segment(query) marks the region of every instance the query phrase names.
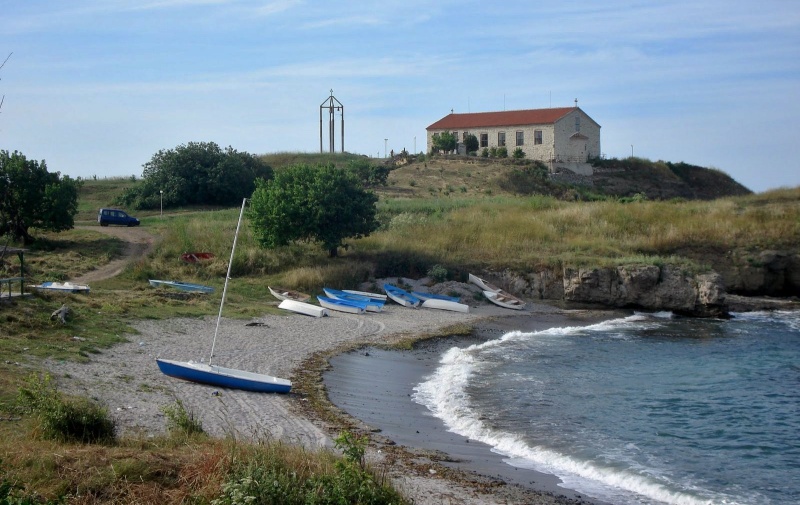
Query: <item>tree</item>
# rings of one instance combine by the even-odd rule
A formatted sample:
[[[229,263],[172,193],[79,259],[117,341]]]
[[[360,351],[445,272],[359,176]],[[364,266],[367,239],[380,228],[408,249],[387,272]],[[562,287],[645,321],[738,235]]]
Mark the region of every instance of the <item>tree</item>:
[[[78,190],[81,183],[66,176],[61,177],[59,172],[49,174],[44,159],[40,162],[29,160],[22,154],[16,151],[11,154],[7,151],[0,151],[0,235],[10,233],[15,240],[22,240],[26,246],[35,240],[29,233],[30,228],[59,232],[70,229],[74,226],[74,219],[78,206]]]
[[[347,171],[352,173],[362,184],[365,187],[369,187],[386,186],[388,182],[388,178],[390,171],[390,167],[383,165],[373,165],[365,158],[360,160],[352,160],[347,163]]]
[[[465,147],[467,153],[473,153],[478,151],[479,147],[479,142],[477,137],[473,134],[468,134],[464,140]]]
[[[439,151],[447,152],[451,152],[455,150],[457,146],[457,142],[456,138],[452,133],[448,132],[443,132],[433,136],[432,145],[434,152]]]
[[[257,157],[245,152],[239,152],[231,147],[222,150],[215,142],[190,142],[174,149],[158,151],[143,167],[143,184],[125,191],[119,202],[140,209],[158,209],[163,203],[165,207],[187,205],[229,205],[234,204],[249,196],[255,188],[255,180],[259,178],[270,178],[273,170]]]
[[[339,247],[345,246],[344,238],[362,238],[377,229],[376,208],[377,197],[371,192],[364,189],[358,179],[351,174],[332,165],[313,167],[299,163],[277,172],[273,180],[258,180],[251,201],[249,215],[256,238],[264,247],[273,248],[286,245],[294,241],[304,241],[319,242],[329,253],[329,257],[337,257]]]

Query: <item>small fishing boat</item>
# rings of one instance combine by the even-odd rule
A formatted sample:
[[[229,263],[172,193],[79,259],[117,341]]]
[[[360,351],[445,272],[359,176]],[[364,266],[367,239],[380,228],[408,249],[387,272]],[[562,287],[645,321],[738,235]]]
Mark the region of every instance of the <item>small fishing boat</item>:
[[[367,303],[366,301],[349,300],[345,300],[334,298],[319,296],[317,298],[321,306],[328,309],[343,312],[357,314],[362,314],[366,311]]]
[[[520,310],[525,307],[526,303],[521,300],[520,299],[501,290],[499,292],[484,290],[483,293],[486,298],[491,302],[499,306],[511,309]]]
[[[397,303],[406,307],[417,308],[421,303],[420,299],[408,292],[394,285],[386,283],[384,286],[387,296]]]
[[[214,292],[214,287],[178,281],[160,280],[150,279],[149,282],[151,286],[156,287],[162,287],[162,286],[175,288],[183,291],[209,294]]]
[[[297,291],[277,287],[275,288],[268,286],[270,293],[276,298],[280,300],[292,300],[302,302],[307,302],[311,298],[310,295]]]
[[[482,289],[480,290],[487,291],[499,292],[502,289],[494,285],[483,279],[472,274],[469,274],[468,278],[470,282],[476,285]]]
[[[49,282],[44,282],[38,285],[30,285],[29,287],[41,290],[46,290],[75,293],[88,293],[90,289],[89,285],[76,284],[69,282],[57,282],[47,281]]]
[[[181,260],[188,263],[198,263],[211,260],[215,258],[215,254],[208,252],[187,252],[182,254],[181,255]]]
[[[226,297],[237,240],[247,199],[243,199],[232,247],[231,254],[224,286],[208,363],[198,363],[194,361],[179,361],[157,358],[156,361],[159,368],[165,375],[184,380],[220,387],[259,392],[265,392],[286,393],[290,392],[292,384],[289,380],[268,375],[241,370],[222,367],[212,364],[216,341],[219,331],[222,313]]]
[[[353,290],[342,290],[343,292],[360,296],[364,296],[370,298],[386,301],[387,299],[387,295],[383,294],[369,292]]]
[[[365,296],[353,294],[331,288],[324,287],[323,290],[328,297],[337,299],[346,300],[362,301],[367,303],[366,310],[370,312],[381,312],[385,303],[385,301],[372,298]]]
[[[411,294],[424,301],[433,299],[440,300],[455,302],[460,302],[460,297],[456,297],[439,294],[430,293],[418,291],[412,291]]]
[[[328,309],[315,305],[294,300],[283,300],[278,306],[278,308],[313,317],[320,317],[329,316]]]
[[[469,311],[469,306],[455,301],[435,298],[430,298],[423,301],[421,305],[424,308],[428,308],[468,313]]]

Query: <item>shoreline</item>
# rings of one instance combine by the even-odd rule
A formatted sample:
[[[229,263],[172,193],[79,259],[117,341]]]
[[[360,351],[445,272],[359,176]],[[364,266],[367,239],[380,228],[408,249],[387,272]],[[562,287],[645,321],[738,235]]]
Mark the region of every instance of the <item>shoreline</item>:
[[[387,346],[439,336],[443,329],[469,327],[491,321],[498,332],[507,318],[521,317],[532,318],[566,312],[550,306],[537,304],[520,313],[480,302],[470,307],[470,314],[424,309],[413,310],[396,305],[387,306],[384,312],[357,316],[339,313],[321,319],[292,314],[267,315],[249,320],[221,319],[214,363],[293,379],[293,392],[287,395],[267,394],[222,389],[178,380],[162,375],[155,363],[155,357],[199,361],[207,358],[217,318],[152,320],[134,323],[137,334],[128,336],[129,341],[90,355],[87,363],[46,360],[42,364],[53,376],[62,391],[91,398],[107,408],[121,435],[151,438],[166,433],[166,417],[161,409],[181,401],[187,410],[195,415],[210,436],[258,440],[276,440],[301,445],[310,449],[332,448],[336,430],[357,428],[364,423],[347,416],[327,400],[321,381],[314,381],[315,374],[321,375],[329,358],[346,351],[369,346]],[[508,483],[504,480],[448,468],[441,464],[442,454],[401,448],[372,432],[370,437],[377,442],[368,451],[371,463],[384,467],[397,488],[417,505],[436,504],[448,501],[486,505],[505,503],[581,503],[561,500],[545,491],[534,491]],[[614,311],[594,310],[597,320],[611,318]]]
[[[446,467],[500,481],[551,497],[558,503],[579,503],[602,505],[607,503],[562,486],[558,476],[513,466],[505,462],[506,457],[492,451],[490,446],[448,431],[440,419],[433,417],[425,407],[411,400],[412,388],[438,367],[441,355],[453,346],[463,347],[492,340],[514,330],[535,332],[557,327],[591,325],[623,314],[610,311],[570,311],[509,316],[478,322],[472,334],[467,336],[443,336],[418,342],[411,350],[368,348],[339,354],[330,359],[330,368],[324,372],[323,377],[329,400],[348,415],[364,423],[367,429],[378,434],[375,438],[383,439],[385,444],[397,444],[412,453],[432,453]]]

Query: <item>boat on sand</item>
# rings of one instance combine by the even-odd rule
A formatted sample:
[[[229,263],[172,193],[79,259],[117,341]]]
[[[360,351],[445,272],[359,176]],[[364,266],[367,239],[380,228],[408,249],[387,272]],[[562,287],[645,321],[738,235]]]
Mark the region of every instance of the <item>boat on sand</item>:
[[[278,287],[274,287],[268,286],[270,293],[276,298],[280,300],[292,300],[302,302],[307,302],[311,298],[310,295],[301,292]]]
[[[397,303],[406,307],[415,308],[419,307],[421,303],[420,299],[408,292],[394,285],[386,283],[384,286],[387,296]]]
[[[313,317],[320,317],[329,316],[328,309],[315,305],[294,300],[283,300],[278,306],[278,308]]]

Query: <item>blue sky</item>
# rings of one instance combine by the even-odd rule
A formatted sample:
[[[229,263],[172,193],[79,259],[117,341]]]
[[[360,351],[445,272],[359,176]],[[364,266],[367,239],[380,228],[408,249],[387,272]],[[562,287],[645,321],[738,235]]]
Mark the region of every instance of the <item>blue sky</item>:
[[[578,105],[601,125],[602,152],[609,157],[635,156],[720,168],[753,191],[800,185],[800,126],[800,2],[793,0],[603,1],[527,2],[385,0],[381,2],[277,0],[7,0],[0,2],[0,61],[12,54],[0,72],[0,95],[6,96],[0,114],[0,149],[19,150],[29,158],[46,160],[48,169],[75,177],[141,176],[142,166],[158,151],[194,141],[211,141],[255,154],[285,151],[319,152],[319,107],[333,91],[345,110],[345,150],[380,157],[385,149],[425,151],[425,127],[449,113],[555,107]]]

